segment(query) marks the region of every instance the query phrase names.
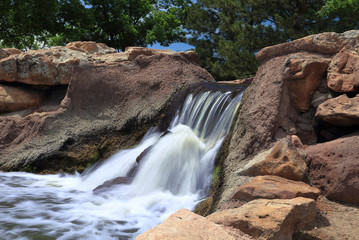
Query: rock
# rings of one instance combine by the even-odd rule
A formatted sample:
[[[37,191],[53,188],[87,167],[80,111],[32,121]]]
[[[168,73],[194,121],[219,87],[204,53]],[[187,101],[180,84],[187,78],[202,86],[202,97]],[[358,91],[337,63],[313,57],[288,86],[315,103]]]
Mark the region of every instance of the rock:
[[[288,139],[284,139],[274,144],[276,145],[272,148],[255,156],[252,160],[247,163],[240,172],[242,174],[251,176],[266,175],[274,175],[289,179],[296,180],[302,180],[307,167],[305,162],[299,153],[296,149]]]
[[[98,194],[107,190],[112,187],[116,185],[123,185],[121,184],[127,185],[131,183],[133,179],[129,177],[119,177],[106,181],[102,184],[96,187],[93,191],[94,194]]]
[[[166,240],[187,239],[200,240],[204,239],[213,240],[218,240],[222,239],[225,240],[236,239],[230,235],[220,226],[212,222],[201,216],[195,214],[190,211],[185,209],[182,209],[173,214],[162,223],[144,233],[140,235],[135,239],[140,240],[157,240],[162,239]]]
[[[37,90],[29,88],[21,87],[16,87],[0,84],[0,113],[5,112],[19,111],[22,110],[35,108],[39,105],[43,98],[44,94],[42,91]]]
[[[313,95],[320,85],[322,80],[325,76],[328,66],[330,59],[321,58],[319,59],[290,59],[289,67],[292,75],[290,83],[290,95],[292,103],[297,110],[305,112],[309,110],[311,103]]]
[[[276,57],[293,53],[302,52],[311,52],[323,54],[334,54],[339,52],[344,46],[349,45],[354,46],[358,43],[359,35],[359,30],[352,30],[343,33],[339,33],[329,32],[312,35],[302,38],[288,42],[279,44],[272,46],[264,48],[256,54],[256,59],[260,62]]]
[[[67,44],[65,47],[74,50],[84,52],[90,54],[102,55],[106,54],[117,53],[117,51],[113,48],[111,48],[102,43],[98,43],[90,41],[79,41],[75,42],[72,42]]]
[[[359,203],[359,154],[358,150],[359,142],[359,133],[358,133],[328,142],[306,147],[307,156],[306,161],[308,165],[308,178],[311,185],[319,188],[326,197],[331,200],[335,200],[350,203]]]
[[[194,51],[180,52],[176,52],[168,49],[164,50],[160,50],[147,48],[141,47],[127,47],[125,51],[127,54],[128,52],[128,58],[130,61],[135,59],[136,57],[140,55],[151,56],[158,54],[173,55],[179,55],[183,56],[192,62],[198,64],[200,63],[198,54]]]
[[[225,210],[213,213],[206,218],[215,223],[226,226],[230,226],[238,229],[248,234],[256,239],[262,240],[285,240],[292,239],[293,232],[303,224],[312,222],[316,215],[316,205],[314,200],[300,197],[299,198],[289,199],[272,199],[274,200],[262,199],[254,200],[238,208]]]
[[[15,48],[4,48],[2,49],[10,55],[8,56],[12,55],[16,55],[22,53],[24,53],[20,50]]]
[[[237,84],[249,86],[252,82],[254,78],[255,77],[248,77],[250,78],[242,79],[235,80],[229,81],[218,81],[218,83],[233,84]]]
[[[359,92],[359,56],[358,49],[354,50],[352,46],[348,46],[343,48],[339,53],[335,55],[332,61],[329,66],[327,80],[328,87],[334,91],[343,93],[348,92]]]
[[[0,81],[11,82],[19,82],[34,85],[54,85],[69,84],[73,67],[83,61],[88,61],[88,56],[87,54],[62,47],[57,47],[47,50],[32,50],[5,58],[0,60]]]
[[[320,120],[327,122],[335,126],[355,126],[359,125],[359,94],[352,98],[348,98],[345,94],[333,99],[330,99],[319,105],[316,112],[315,117]]]
[[[312,198],[312,199],[316,200],[320,193],[319,189],[312,187],[302,182],[290,180],[276,176],[258,176],[251,181],[240,186],[238,188],[232,199],[240,200],[249,201],[260,198],[269,199],[290,199],[298,197]]]
[[[211,81],[215,81],[208,72],[179,54],[169,55],[158,54],[151,56],[142,56],[132,61],[110,62],[87,61],[73,67],[70,74],[69,86],[64,88],[66,95],[56,109],[49,112],[35,110],[23,117],[15,115],[0,115],[0,170],[22,170],[24,166],[30,165],[39,172],[55,173],[61,169],[66,172],[82,171],[91,164],[101,159],[106,158],[119,149],[134,147],[149,128],[158,124],[169,107],[171,101],[177,92],[195,83]],[[65,48],[48,49],[50,57],[59,54],[56,58],[68,63],[68,53],[89,57],[86,53]],[[45,50],[34,51],[29,55],[44,57]],[[52,73],[47,72],[46,78],[50,78]],[[26,53],[22,53],[14,56],[20,56]]]

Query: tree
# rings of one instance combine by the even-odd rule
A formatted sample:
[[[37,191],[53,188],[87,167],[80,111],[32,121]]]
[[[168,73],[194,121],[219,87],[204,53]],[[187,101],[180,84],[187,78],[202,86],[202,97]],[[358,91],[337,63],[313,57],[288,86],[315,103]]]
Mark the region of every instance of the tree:
[[[275,44],[291,40],[311,34],[322,31],[326,29],[328,20],[321,18],[317,13],[325,3],[321,0],[298,0],[294,1],[285,0],[199,0],[195,3],[192,3],[188,10],[188,16],[186,25],[191,35],[188,42],[196,47],[196,51],[201,55],[201,64],[214,75],[217,80],[224,80],[247,77],[253,75],[256,71],[258,64],[255,59],[254,54],[264,47]]]
[[[184,41],[185,32],[183,30],[182,23],[185,16],[184,6],[188,3],[188,0],[0,0],[0,42],[2,46],[15,47],[25,50],[31,48],[66,44],[67,42],[79,40],[90,40],[99,42],[103,42],[110,46],[123,51],[127,46],[144,46],[158,42],[165,46],[177,41]]]

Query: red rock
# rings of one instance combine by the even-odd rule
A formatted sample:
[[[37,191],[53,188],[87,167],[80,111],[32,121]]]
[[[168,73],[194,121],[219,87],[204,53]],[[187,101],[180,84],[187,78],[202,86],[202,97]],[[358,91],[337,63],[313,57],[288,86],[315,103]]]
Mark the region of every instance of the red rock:
[[[214,81],[207,71],[180,55],[159,55],[137,57],[134,61],[110,62],[100,62],[96,60],[85,62],[77,66],[69,65],[71,79],[69,87],[62,88],[66,97],[55,105],[50,112],[35,109],[32,113],[23,117],[15,115],[5,116],[0,116],[0,169],[5,170],[21,170],[23,166],[31,163],[39,171],[46,170],[55,172],[61,169],[68,172],[83,171],[88,164],[101,158],[105,158],[118,149],[133,147],[149,128],[159,123],[176,92],[189,86],[194,83]],[[32,59],[38,54],[39,58],[48,56],[44,53],[51,51],[50,58],[55,57],[64,62],[68,62],[68,53],[89,57],[89,54],[65,48],[34,51],[28,56]],[[50,78],[54,76],[49,73],[45,78]],[[107,54],[95,57],[111,55]],[[25,55],[24,53],[15,56]],[[61,72],[58,68],[54,68]]]
[[[22,87],[16,87],[0,84],[0,113],[5,112],[9,112],[22,110],[35,108],[39,105],[43,98],[44,93],[38,90]]]
[[[251,77],[244,79],[240,79],[229,81],[218,81],[218,83],[234,84],[249,85],[251,84],[254,78],[255,77]]]
[[[14,48],[3,48],[4,52],[5,51],[10,55],[14,55],[18,54],[23,53],[21,50]]]
[[[286,55],[293,53],[300,52],[311,52],[325,54],[332,54],[337,53],[345,46],[349,44],[354,46],[358,41],[359,35],[359,31],[355,30],[351,30],[343,33],[338,33],[328,32],[309,36],[299,39],[284,43],[279,44],[272,46],[264,48],[256,55],[256,59],[260,62],[279,56]]]
[[[258,176],[251,181],[239,186],[236,192],[231,199],[249,201],[260,198],[269,199],[290,199],[294,198],[299,197],[311,198],[315,200],[320,195],[320,190],[316,188],[310,186],[302,182],[290,180],[276,176]]]
[[[274,147],[264,152],[260,153],[247,163],[240,172],[245,175],[253,176],[264,175],[274,175],[289,179],[296,180],[302,180],[307,167],[305,162],[297,150],[288,139],[283,139],[276,143]]]
[[[335,55],[329,67],[328,72],[327,81],[328,87],[334,91],[339,92],[359,92],[359,53],[351,47],[349,46],[342,49],[339,53]]]
[[[183,209],[173,214],[162,223],[144,233],[140,235],[135,239],[140,240],[175,240],[179,239],[184,240],[184,239],[199,240],[205,239],[212,240],[230,240],[235,238],[228,234],[222,227],[203,217],[193,213],[185,209]],[[237,240],[244,239],[246,238],[240,238]]]
[[[329,123],[335,126],[355,126],[359,125],[359,94],[353,98],[349,98],[345,95],[342,95],[336,98],[328,100],[318,106],[315,116],[318,120],[321,120]]]
[[[359,154],[358,150],[359,142],[359,136],[357,132],[355,135],[340,138],[332,141],[311,146],[306,147],[307,155],[306,160],[308,164],[308,178],[311,185],[321,189],[323,194],[329,199],[350,203],[359,203]]]
[[[305,112],[309,110],[311,104],[312,98],[315,92],[319,87],[326,73],[330,59],[322,58],[320,59],[290,59],[290,66],[289,66],[292,76],[290,82],[290,95],[292,103],[297,110]]]
[[[84,52],[90,54],[102,55],[106,54],[117,53],[117,51],[113,48],[111,48],[102,43],[98,43],[90,41],[75,41],[77,42],[72,42],[67,44],[65,47],[74,50]]]
[[[300,197],[299,198],[289,199],[272,199],[274,200],[262,199],[254,200],[245,204],[239,208],[229,209],[213,213],[207,217],[207,218],[215,223],[226,226],[230,226],[238,229],[252,236],[256,239],[277,240],[287,240],[292,239],[293,232],[303,224],[312,222],[316,215],[316,204],[314,200]]]

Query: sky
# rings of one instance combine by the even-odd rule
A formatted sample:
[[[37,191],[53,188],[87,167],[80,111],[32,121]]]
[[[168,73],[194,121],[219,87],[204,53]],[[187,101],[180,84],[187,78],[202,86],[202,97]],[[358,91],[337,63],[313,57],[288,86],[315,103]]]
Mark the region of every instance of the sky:
[[[195,47],[191,45],[184,43],[174,43],[167,47],[166,47],[159,45],[161,44],[155,44],[147,47],[157,49],[169,49],[175,51],[186,51],[192,49],[196,48]]]

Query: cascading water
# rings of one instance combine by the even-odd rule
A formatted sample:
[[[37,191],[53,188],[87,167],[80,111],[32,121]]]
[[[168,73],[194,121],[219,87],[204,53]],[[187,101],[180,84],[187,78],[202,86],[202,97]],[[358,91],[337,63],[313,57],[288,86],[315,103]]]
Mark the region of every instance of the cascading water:
[[[138,146],[132,149],[122,150],[98,166],[94,166],[81,175],[38,175],[27,173],[0,173],[0,236],[5,239],[131,239],[160,223],[171,214],[182,208],[192,209],[207,193],[211,183],[214,158],[229,129],[242,95],[241,91],[236,94],[229,91],[215,90],[202,91],[195,89],[186,98],[166,133],[162,133],[153,129],[148,132]],[[115,178],[122,180],[124,184],[115,184]]]

